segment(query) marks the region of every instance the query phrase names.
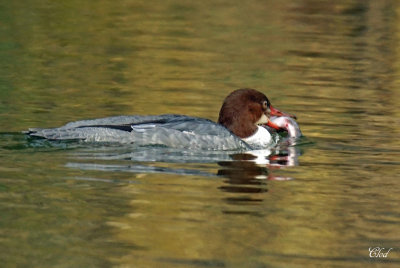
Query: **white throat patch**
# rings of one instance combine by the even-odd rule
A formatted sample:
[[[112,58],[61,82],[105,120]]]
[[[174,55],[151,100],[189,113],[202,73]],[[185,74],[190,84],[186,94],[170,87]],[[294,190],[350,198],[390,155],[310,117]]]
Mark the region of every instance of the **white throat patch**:
[[[256,125],[267,124],[269,122],[269,118],[263,113],[259,120],[255,123]]]
[[[271,144],[273,140],[271,136],[271,135],[266,128],[259,126],[257,126],[257,131],[252,135],[246,138],[243,138],[244,141],[250,145],[252,145],[260,147],[266,147]]]

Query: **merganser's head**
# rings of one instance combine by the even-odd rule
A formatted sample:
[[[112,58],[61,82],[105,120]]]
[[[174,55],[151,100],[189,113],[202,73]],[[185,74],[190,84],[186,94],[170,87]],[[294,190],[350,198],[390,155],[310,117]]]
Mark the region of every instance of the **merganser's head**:
[[[238,89],[229,94],[225,99],[221,108],[219,115],[218,123],[224,126],[241,138],[245,138],[254,134],[257,130],[257,125],[267,125],[278,130],[282,128],[270,121],[269,116],[287,116],[295,118],[295,116],[281,112],[273,107],[267,97],[262,93],[256,90],[247,88],[245,89]]]

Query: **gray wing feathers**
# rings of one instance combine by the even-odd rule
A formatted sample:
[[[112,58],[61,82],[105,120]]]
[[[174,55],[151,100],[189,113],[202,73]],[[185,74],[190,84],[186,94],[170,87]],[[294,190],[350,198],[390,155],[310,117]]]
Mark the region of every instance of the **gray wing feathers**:
[[[85,120],[69,123],[59,128],[47,129],[30,129],[27,134],[52,140],[83,140],[89,142],[105,142],[134,143],[138,145],[160,145],[177,148],[203,149],[224,150],[234,150],[240,148],[248,148],[248,145],[230,132],[224,127],[209,120],[191,117],[176,115],[162,115],[160,116],[122,116],[112,117],[90,120]],[[122,125],[131,125],[132,131],[125,131],[117,129],[102,127],[107,125],[111,126]]]

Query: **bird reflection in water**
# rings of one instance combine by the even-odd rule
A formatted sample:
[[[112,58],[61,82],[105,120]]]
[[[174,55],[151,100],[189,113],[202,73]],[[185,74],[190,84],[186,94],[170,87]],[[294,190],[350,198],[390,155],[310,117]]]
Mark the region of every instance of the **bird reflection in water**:
[[[218,161],[219,168],[218,175],[226,178],[223,185],[218,188],[222,191],[229,194],[222,199],[230,206],[221,211],[225,214],[242,215],[249,215],[259,217],[263,217],[264,212],[261,211],[256,207],[264,201],[266,197],[264,193],[268,192],[268,181],[287,181],[294,178],[276,175],[276,170],[298,165],[298,157],[300,154],[300,149],[289,142],[283,146],[281,146],[272,151],[270,150],[263,150],[251,151],[244,153],[233,154],[230,161]]]
[[[217,175],[229,178],[225,182],[230,185],[220,187],[224,191],[230,192],[253,193],[267,192],[265,187],[266,181],[270,180],[277,181],[282,181],[291,180],[294,178],[275,175],[273,170],[275,170],[298,165],[298,156],[301,154],[299,148],[292,146],[286,146],[283,148],[279,148],[273,151],[267,150],[260,150],[231,155],[232,161],[222,161],[218,162],[220,168]]]

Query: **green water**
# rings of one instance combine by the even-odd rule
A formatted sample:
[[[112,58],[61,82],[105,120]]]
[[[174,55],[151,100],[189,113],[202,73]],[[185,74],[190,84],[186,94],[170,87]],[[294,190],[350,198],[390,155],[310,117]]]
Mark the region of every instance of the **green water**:
[[[0,1],[0,258],[2,267],[334,267],[399,266],[400,262],[400,175],[400,41],[400,7],[396,1],[176,1],[32,1]],[[259,166],[240,160],[244,157],[218,152],[199,152],[98,144],[54,143],[32,141],[19,132],[32,127],[58,127],[70,121],[124,114],[147,114],[178,113],[216,120],[222,100],[231,90],[248,86],[263,91],[277,108],[297,115],[305,140],[294,148],[299,154],[296,167]],[[393,248],[387,257],[370,258],[369,247]]]

